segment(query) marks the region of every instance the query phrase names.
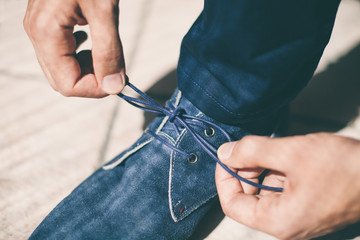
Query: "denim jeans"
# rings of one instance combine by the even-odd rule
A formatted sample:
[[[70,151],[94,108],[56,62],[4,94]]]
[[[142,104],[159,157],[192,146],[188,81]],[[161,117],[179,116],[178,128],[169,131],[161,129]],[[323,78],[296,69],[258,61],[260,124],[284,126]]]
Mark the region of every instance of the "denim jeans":
[[[170,105],[181,107],[187,114],[198,117],[219,125],[236,140],[248,134],[268,135],[273,132],[279,119],[279,111],[306,85],[313,73],[330,36],[339,0],[206,0],[204,10],[183,40],[178,67],[178,75],[179,89],[170,101]],[[174,132],[172,124],[167,117],[158,116],[148,128],[171,144],[189,153],[196,153],[199,160],[195,163],[168,147],[146,132],[141,138],[128,149],[87,179],[56,207],[37,228],[29,239],[187,239],[216,200],[216,190],[214,178],[215,163],[184,128]],[[226,140],[222,134],[217,133],[207,139],[213,146],[218,147]],[[204,135],[204,130],[198,126],[193,129],[200,135]]]
[[[335,17],[340,0],[205,0],[204,10],[194,24],[183,40],[178,67],[178,78],[179,88],[187,99],[209,116],[222,122],[235,125],[266,115],[288,104],[302,89],[308,82],[312,76],[331,34]]]

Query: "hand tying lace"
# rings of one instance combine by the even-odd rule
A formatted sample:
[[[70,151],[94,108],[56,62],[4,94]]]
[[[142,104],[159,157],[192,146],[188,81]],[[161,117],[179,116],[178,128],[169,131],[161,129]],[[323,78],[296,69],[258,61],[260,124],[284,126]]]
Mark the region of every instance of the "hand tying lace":
[[[193,130],[192,126],[197,126],[203,128],[206,134],[212,135],[215,129],[221,132],[229,142],[232,140],[228,133],[218,125],[198,117],[186,114],[185,110],[179,107],[168,106],[167,108],[161,106],[154,100],[131,84],[126,77],[126,85],[133,89],[133,90],[140,95],[141,99],[128,96],[121,93],[117,95],[132,105],[145,111],[155,113],[161,115],[168,116],[168,122],[172,123],[172,127],[177,134],[180,134],[179,129],[186,129],[187,131],[211,158],[219,164],[231,175],[241,181],[261,189],[281,192],[283,188],[271,187],[256,183],[242,177],[232,171],[217,158],[217,149],[209,143],[199,134]],[[146,130],[146,132],[174,151],[175,151],[185,156],[189,162],[195,163],[198,157],[194,154],[190,154],[180,149],[168,142],[168,140],[158,135],[154,132],[150,130]]]

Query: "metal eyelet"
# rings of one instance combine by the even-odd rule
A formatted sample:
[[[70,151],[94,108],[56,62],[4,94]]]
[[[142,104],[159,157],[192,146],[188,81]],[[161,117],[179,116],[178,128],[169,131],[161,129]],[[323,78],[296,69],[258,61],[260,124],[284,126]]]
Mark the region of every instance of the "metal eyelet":
[[[214,136],[215,135],[215,131],[214,128],[210,127],[211,128],[207,129],[204,130],[205,136],[209,137],[209,138]]]
[[[191,164],[195,164],[198,160],[198,156],[194,153],[189,154],[191,155],[191,156],[187,158],[187,161]]]

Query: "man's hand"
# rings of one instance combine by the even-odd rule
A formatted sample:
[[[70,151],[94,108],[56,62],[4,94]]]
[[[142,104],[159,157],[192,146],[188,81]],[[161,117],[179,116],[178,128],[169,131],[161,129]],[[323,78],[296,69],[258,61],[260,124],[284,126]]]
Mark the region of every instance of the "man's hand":
[[[57,91],[66,96],[97,97],[102,97],[108,94],[117,94],[123,89],[125,80],[125,66],[122,48],[118,30],[119,0],[29,0],[27,9],[24,20],[24,27],[33,44],[38,60],[44,72],[52,87]],[[88,51],[84,51],[77,54],[75,52],[78,46],[84,39],[84,33],[73,34],[74,25],[84,25],[89,24],[93,44],[91,53]]]
[[[360,220],[360,142],[352,139],[331,134],[322,133],[308,135],[273,139],[264,137],[248,136],[237,142],[227,143],[220,147],[218,154],[221,161],[233,169],[240,169],[264,168],[273,170],[265,178],[263,184],[285,188],[282,193],[261,190],[259,195],[252,195],[244,192],[242,185],[239,181],[230,175],[218,165],[216,169],[216,182],[221,204],[226,215],[241,223],[283,239],[308,239],[329,233]]]

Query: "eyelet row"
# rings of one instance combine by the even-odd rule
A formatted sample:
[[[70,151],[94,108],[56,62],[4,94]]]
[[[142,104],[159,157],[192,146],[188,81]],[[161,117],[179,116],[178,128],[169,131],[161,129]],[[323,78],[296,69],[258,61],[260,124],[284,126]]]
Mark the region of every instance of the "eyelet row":
[[[188,163],[192,164],[196,164],[194,163],[198,162],[198,157],[195,153],[191,153],[190,155],[191,156],[187,158]],[[213,137],[215,135],[215,131],[214,128],[210,127],[209,129],[205,129],[204,132],[205,136],[211,138],[209,137]]]

